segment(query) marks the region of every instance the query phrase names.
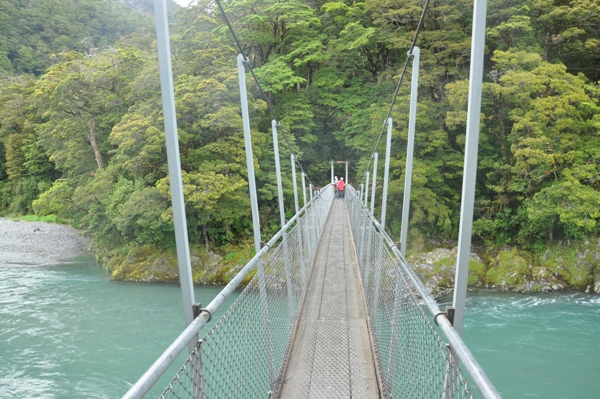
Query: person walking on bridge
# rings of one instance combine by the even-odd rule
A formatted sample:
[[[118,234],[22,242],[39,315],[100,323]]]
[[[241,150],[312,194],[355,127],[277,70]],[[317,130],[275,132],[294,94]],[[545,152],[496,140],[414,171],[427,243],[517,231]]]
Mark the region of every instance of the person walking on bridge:
[[[337,186],[339,181],[337,176],[335,176],[334,180],[332,184],[333,184],[335,193],[334,194],[334,198],[337,198],[338,194]]]
[[[336,186],[337,190],[337,198],[341,198],[340,199],[344,198],[344,189],[345,185],[343,177],[341,177]]]

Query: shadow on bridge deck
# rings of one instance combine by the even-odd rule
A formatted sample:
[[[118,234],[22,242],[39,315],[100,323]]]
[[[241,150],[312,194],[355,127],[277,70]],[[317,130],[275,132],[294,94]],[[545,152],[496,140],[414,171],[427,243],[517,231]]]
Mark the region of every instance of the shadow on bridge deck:
[[[279,397],[286,398],[378,398],[379,396],[371,343],[367,324],[365,303],[346,209],[345,201],[335,199],[320,244],[304,304],[300,314],[296,333]]]

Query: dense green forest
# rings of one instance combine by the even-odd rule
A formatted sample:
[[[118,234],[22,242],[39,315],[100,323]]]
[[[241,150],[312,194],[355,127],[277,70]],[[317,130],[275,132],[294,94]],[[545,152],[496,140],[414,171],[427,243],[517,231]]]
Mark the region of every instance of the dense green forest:
[[[88,232],[99,257],[124,256],[141,247],[169,251],[174,248],[157,59],[150,7],[135,7],[116,1],[0,0],[0,24],[5,39],[0,44],[0,205],[3,214],[52,214]],[[600,236],[600,11],[599,0],[489,0],[474,235],[477,242],[490,247],[515,246],[539,252],[556,240],[583,240]],[[251,87],[250,104],[262,228],[265,237],[277,229],[277,206],[268,100],[273,105],[287,142],[280,154],[284,162],[294,150],[312,182],[318,186],[328,183],[330,159],[350,160],[352,169],[350,183],[358,183],[370,159],[424,4],[415,0],[321,1],[230,0],[224,7],[267,97],[262,99],[257,87]],[[246,244],[251,235],[234,41],[212,1],[201,0],[173,15],[171,41],[177,113],[189,233],[193,245],[217,251]],[[453,239],[457,237],[463,162],[471,36],[472,2],[463,0],[431,0],[417,44],[421,49],[421,70],[411,211],[411,239]],[[387,225],[392,235],[399,234],[406,147],[409,84],[402,86],[393,112],[394,128]],[[291,177],[289,161],[284,168],[287,204],[291,204]]]

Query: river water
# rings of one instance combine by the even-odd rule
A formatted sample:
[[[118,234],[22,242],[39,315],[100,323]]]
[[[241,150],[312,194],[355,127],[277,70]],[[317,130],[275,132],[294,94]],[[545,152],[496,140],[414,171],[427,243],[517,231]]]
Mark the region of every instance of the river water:
[[[463,337],[465,342],[504,398],[586,399],[600,398],[600,296],[594,294],[572,293],[548,294],[520,294],[498,293],[487,291],[468,297]]]
[[[107,273],[89,260],[53,266],[0,265],[0,398],[117,398],[122,396],[130,386],[180,333],[183,327],[181,296],[178,285],[121,283],[109,281]],[[504,398],[599,398],[600,392],[600,296],[576,294],[521,295],[486,292],[469,296],[463,338]],[[153,391],[146,397],[157,397],[184,360],[182,356]],[[220,290],[216,287],[196,288],[196,300],[207,304]],[[222,307],[223,312],[234,298]]]
[[[106,271],[96,266],[90,258],[76,263],[51,266],[7,265],[0,263],[0,398],[69,398],[120,398],[183,330],[184,322],[181,292],[178,285],[125,283],[110,281]],[[185,356],[180,357],[167,375],[147,397],[157,397],[184,362]],[[220,292],[220,287],[202,287],[195,290],[196,301],[207,304]],[[222,306],[220,314],[214,315],[212,325],[233,301],[233,297]]]

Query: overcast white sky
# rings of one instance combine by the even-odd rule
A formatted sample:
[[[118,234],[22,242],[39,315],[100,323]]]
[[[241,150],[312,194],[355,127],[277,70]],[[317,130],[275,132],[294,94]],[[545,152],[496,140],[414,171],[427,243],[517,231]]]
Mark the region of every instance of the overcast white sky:
[[[186,6],[193,0],[173,0],[177,3],[182,6]]]

